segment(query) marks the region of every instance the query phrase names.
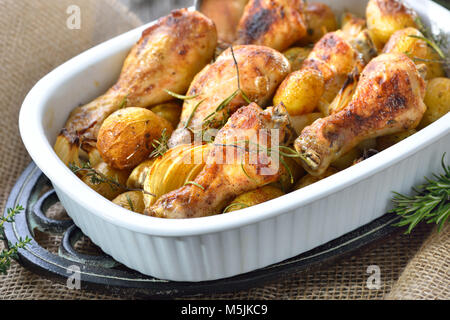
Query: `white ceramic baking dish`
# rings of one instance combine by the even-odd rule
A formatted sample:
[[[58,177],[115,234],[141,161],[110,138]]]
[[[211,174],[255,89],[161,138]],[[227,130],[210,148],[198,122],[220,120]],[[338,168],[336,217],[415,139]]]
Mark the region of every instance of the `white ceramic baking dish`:
[[[179,220],[172,220],[149,217],[130,212],[101,197],[82,182],[58,159],[52,147],[71,110],[81,103],[85,103],[104,92],[118,76],[122,63],[130,48],[139,38],[146,25],[115,38],[85,52],[57,68],[38,82],[25,99],[20,114],[20,131],[25,145],[33,160],[52,182],[63,205],[73,220],[91,240],[118,261],[133,269],[158,278],[182,281],[201,281],[228,277],[247,272],[290,258],[345,234],[383,215],[389,208],[393,190],[407,194],[413,185],[423,182],[423,177],[433,172],[439,172],[441,157],[444,152],[450,153],[450,114],[403,141],[363,162],[307,187],[271,201],[232,213],[209,217]],[[434,22],[449,34],[450,12],[430,1],[406,1],[420,13],[427,23],[432,16]],[[344,1],[321,0],[330,4],[337,14],[346,9],[363,16],[367,1],[354,0]]]

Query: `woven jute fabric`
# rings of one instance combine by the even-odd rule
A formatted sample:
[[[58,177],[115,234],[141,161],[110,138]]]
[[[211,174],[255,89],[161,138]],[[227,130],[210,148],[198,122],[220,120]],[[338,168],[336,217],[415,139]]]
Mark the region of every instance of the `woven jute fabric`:
[[[0,131],[0,204],[3,213],[6,200],[12,187],[27,164],[31,161],[21,141],[17,125],[20,106],[26,94],[40,78],[63,62],[94,45],[126,31],[140,24],[139,19],[114,0],[0,0],[2,28],[0,28],[0,67],[0,98],[1,104]],[[449,250],[450,228],[446,228],[439,235],[429,225],[421,225],[410,235],[398,235],[330,265],[304,273],[288,275],[261,286],[244,291],[198,296],[194,298],[215,299],[405,299],[414,298],[433,299],[449,297]],[[63,284],[44,278],[25,269],[14,261],[7,276],[0,275],[0,299],[123,299],[138,298],[131,295],[96,292],[85,290],[70,290]],[[61,237],[37,232],[36,239],[42,247],[56,254]],[[81,10],[81,28],[73,31],[67,27],[67,7],[77,5]],[[380,285],[375,288],[368,286],[368,266],[377,266],[380,271]],[[94,253],[99,250],[85,237],[75,247],[82,252]],[[55,217],[62,208],[55,208]]]

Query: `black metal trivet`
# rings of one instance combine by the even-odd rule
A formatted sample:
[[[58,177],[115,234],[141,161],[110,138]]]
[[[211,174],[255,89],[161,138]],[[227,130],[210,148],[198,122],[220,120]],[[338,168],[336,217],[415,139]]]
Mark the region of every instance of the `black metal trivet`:
[[[83,235],[80,229],[75,226],[71,220],[55,220],[46,216],[46,211],[59,200],[51,187],[51,183],[33,162],[23,173],[12,190],[5,208],[11,208],[19,204],[25,208],[24,212],[16,216],[15,222],[5,225],[5,235],[10,242],[15,243],[20,238],[31,237],[32,241],[26,248],[19,250],[19,263],[26,268],[37,274],[66,283],[67,279],[73,274],[73,266],[77,266],[81,272],[81,289],[99,291],[130,296],[161,298],[189,295],[231,292],[256,287],[273,280],[294,273],[307,271],[334,262],[384,238],[399,232],[399,228],[391,226],[399,220],[397,216],[387,214],[377,220],[326,244],[293,258],[252,272],[226,279],[203,282],[178,282],[162,280],[147,276],[125,267],[104,253],[98,255],[84,254],[77,251],[74,246],[75,242]],[[62,238],[57,255],[41,247],[35,239],[35,230],[52,234],[62,234]],[[43,193],[46,188],[50,190]]]

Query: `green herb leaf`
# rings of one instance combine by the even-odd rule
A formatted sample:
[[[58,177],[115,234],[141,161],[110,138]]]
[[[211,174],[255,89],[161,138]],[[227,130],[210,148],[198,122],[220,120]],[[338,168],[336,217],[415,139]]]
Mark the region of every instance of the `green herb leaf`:
[[[198,97],[198,94],[189,96],[181,95],[165,89],[164,91],[173,97],[174,97],[181,100],[190,100],[195,98]]]
[[[441,230],[448,219],[450,215],[450,166],[446,166],[444,161],[445,153],[442,158],[442,166],[444,170],[444,174],[438,175],[433,175],[434,179],[426,178],[427,183],[418,187],[412,188],[417,195],[411,196],[404,195],[394,192],[395,196],[391,201],[396,205],[390,212],[401,216],[402,220],[395,225],[400,226],[408,226],[406,233],[410,233],[420,222],[425,221],[428,223],[434,223],[438,225],[438,230]]]

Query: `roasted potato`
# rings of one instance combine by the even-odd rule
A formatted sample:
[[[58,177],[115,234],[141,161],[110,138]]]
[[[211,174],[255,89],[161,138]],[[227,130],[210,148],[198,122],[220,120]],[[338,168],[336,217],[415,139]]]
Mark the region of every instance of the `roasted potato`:
[[[117,170],[111,167],[105,162],[101,162],[91,168],[95,169],[96,177],[104,181],[98,183],[95,178],[95,176],[93,180],[92,172],[80,172],[82,175],[82,181],[98,193],[109,200],[112,200],[120,194],[126,191],[124,186],[130,173],[130,170]]]
[[[312,48],[306,47],[293,47],[283,52],[284,56],[288,59],[291,65],[291,72],[295,71],[300,70],[304,61],[312,50]]]
[[[307,35],[300,40],[300,44],[304,45],[314,43],[318,41],[324,35],[328,32],[335,31],[337,28],[337,22],[336,17],[330,7],[323,3],[308,3],[306,8],[305,13],[307,24]]]
[[[133,170],[128,178],[128,179],[126,184],[128,188],[135,189],[142,189],[147,175],[154,163],[155,162],[156,158],[152,159],[149,159],[143,162],[133,169]]]
[[[182,105],[177,101],[174,101],[166,103],[157,105],[151,108],[150,110],[159,116],[165,119],[170,122],[173,128],[176,128],[180,120]]]
[[[298,135],[300,135],[302,130],[307,126],[311,125],[314,121],[318,119],[323,117],[323,114],[319,112],[314,112],[316,113],[310,113],[302,115],[296,116],[292,116],[290,117],[292,126]]]
[[[291,191],[300,177],[304,175],[305,171],[301,165],[296,159],[287,157],[283,157],[284,164],[280,162],[280,165],[285,166],[284,170],[281,175],[280,179],[276,183],[272,183],[271,185],[280,189],[284,192],[287,193]]]
[[[338,170],[332,167],[329,167],[322,175],[318,176],[313,176],[310,174],[308,174],[303,177],[297,182],[295,186],[295,190],[297,190],[312,184],[323,179],[332,175],[338,172]]]
[[[131,169],[135,167],[146,159],[154,149],[153,144],[155,140],[160,139],[164,129],[169,137],[173,130],[172,125],[168,121],[149,110],[142,108],[131,107],[116,111],[105,120],[100,129],[97,143],[97,147],[104,161],[114,168],[119,169]]]
[[[272,186],[266,186],[247,192],[237,197],[224,209],[224,213],[235,211],[256,205],[276,198],[284,195],[283,191],[276,187]]]
[[[115,198],[112,202],[128,210],[138,213],[143,214],[145,207],[144,203],[143,192],[141,191],[130,191],[121,194]]]
[[[388,41],[391,36],[397,31],[409,27],[417,28],[418,27],[416,23],[417,15],[413,10],[409,8],[400,0],[370,0],[366,9],[367,25],[371,35],[372,39],[379,50],[381,50]]]
[[[175,147],[169,150],[161,157],[159,157],[151,167],[145,178],[143,187],[145,191],[154,195],[144,194],[144,200],[146,207],[150,207],[162,196],[185,185],[188,181],[194,181],[197,176],[202,170],[206,163],[206,158],[210,149],[210,145],[206,144],[202,145],[184,144]]]
[[[435,78],[428,82],[425,96],[424,101],[427,106],[427,110],[424,115],[420,124],[419,123],[419,128],[425,127],[450,112],[450,78]]]
[[[445,73],[441,63],[433,61],[441,60],[437,52],[429,46],[425,40],[419,39],[424,37],[420,31],[414,28],[410,27],[395,32],[388,41],[383,50],[384,53],[405,53],[417,64],[425,64],[427,67],[427,71],[426,80],[444,76]]]
[[[355,147],[335,161],[331,164],[332,166],[340,171],[345,169],[353,165],[355,160],[359,159],[360,158],[362,154],[359,148]]]
[[[315,110],[324,91],[324,82],[322,74],[317,70],[310,68],[306,68],[292,73],[282,82],[273,99],[274,105],[278,105],[282,102],[290,115],[295,116],[310,113]]]
[[[386,149],[403,140],[417,132],[417,130],[416,129],[413,129],[395,134],[394,134],[378,137],[377,140],[377,150],[381,151]]]

